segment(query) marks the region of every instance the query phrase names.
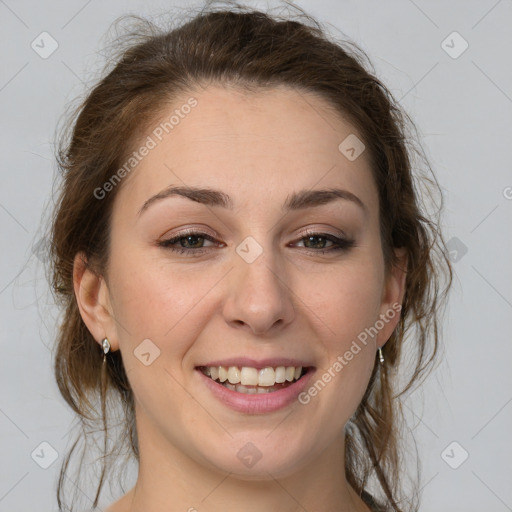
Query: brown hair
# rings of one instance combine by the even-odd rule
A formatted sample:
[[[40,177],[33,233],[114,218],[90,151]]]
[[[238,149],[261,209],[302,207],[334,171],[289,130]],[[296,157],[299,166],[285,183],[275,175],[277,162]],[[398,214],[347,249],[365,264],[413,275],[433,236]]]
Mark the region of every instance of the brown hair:
[[[441,192],[417,139],[415,127],[388,90],[371,72],[367,56],[352,43],[338,41],[302,10],[298,20],[262,12],[230,2],[230,7],[217,10],[210,5],[174,29],[158,29],[153,22],[136,17],[120,18],[137,20],[136,29],[116,40],[112,69],[95,85],[70,118],[61,138],[57,158],[63,178],[52,220],[50,252],[52,289],[63,308],[63,320],[59,327],[54,364],[56,380],[61,393],[81,422],[83,439],[87,439],[87,424],[100,425],[104,438],[102,470],[93,507],[97,504],[110,459],[127,439],[132,455],[139,461],[133,397],[119,351],[110,354],[102,376],[102,352],[81,318],[73,288],[73,263],[75,255],[83,250],[88,267],[106,278],[109,253],[109,229],[113,202],[122,182],[99,201],[93,193],[114,175],[139,138],[155,120],[164,105],[170,104],[178,94],[209,83],[229,84],[248,90],[283,85],[319,95],[358,129],[371,158],[373,175],[379,191],[381,235],[386,270],[396,263],[392,247],[405,247],[408,255],[406,287],[399,324],[383,348],[385,365],[376,362],[365,395],[346,429],[346,477],[351,486],[361,495],[373,480],[385,506],[396,512],[416,509],[415,495],[409,500],[400,498],[404,486],[401,477],[403,454],[400,447],[403,416],[399,397],[423,380],[438,354],[441,309],[452,281],[452,271],[439,227],[442,198],[436,212],[427,213],[425,190],[434,205],[433,192]],[[121,404],[121,432],[113,449],[106,453],[110,427],[106,412]],[[402,350],[410,328],[416,329],[407,349],[412,364],[410,377],[405,379],[399,394],[397,377],[404,378]],[[63,461],[56,495],[61,511],[64,476],[80,435]],[[112,406],[106,407],[108,392],[114,395]],[[420,164],[425,164],[428,172],[420,176]],[[447,277],[446,287],[441,290],[441,277]],[[99,399],[100,412],[91,403]]]

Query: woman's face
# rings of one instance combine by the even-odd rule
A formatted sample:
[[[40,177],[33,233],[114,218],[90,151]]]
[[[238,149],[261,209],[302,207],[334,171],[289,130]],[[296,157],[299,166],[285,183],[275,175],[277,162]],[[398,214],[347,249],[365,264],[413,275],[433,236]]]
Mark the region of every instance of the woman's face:
[[[327,109],[327,103],[312,94],[281,87],[253,93],[212,86],[176,101],[140,142],[153,146],[120,185],[112,215],[110,260],[102,297],[112,316],[95,327],[99,339],[107,335],[114,351],[119,348],[136,401],[137,426],[141,451],[163,460],[220,469],[250,480],[269,473],[276,477],[288,475],[311,463],[341,456],[331,448],[343,448],[343,429],[361,401],[374,365],[376,351],[390,336],[398,320],[404,280],[398,271],[386,278],[379,231],[378,194],[364,150],[353,127]],[[228,380],[252,383],[232,390],[211,378],[228,371]],[[296,374],[286,367],[308,367],[307,373],[293,385],[278,382]],[[164,194],[171,187],[207,189],[212,192],[195,192],[193,199],[182,194]],[[176,109],[182,114],[170,130],[156,129],[162,120],[168,121]],[[225,367],[208,378],[200,367]],[[193,108],[181,108],[192,95],[198,102]],[[346,191],[320,195],[318,191],[335,189]]]

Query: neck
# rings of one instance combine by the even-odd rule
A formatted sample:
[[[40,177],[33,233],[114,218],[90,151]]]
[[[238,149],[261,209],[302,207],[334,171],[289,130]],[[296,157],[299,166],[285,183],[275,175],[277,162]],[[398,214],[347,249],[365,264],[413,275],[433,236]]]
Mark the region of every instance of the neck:
[[[141,415],[137,414],[137,425],[139,436],[139,472],[135,487],[109,511],[114,512],[147,512],[176,511],[199,512],[206,510],[210,512],[229,512],[233,511],[256,512],[263,510],[279,510],[290,512],[309,510],[349,512],[371,512],[346,481],[344,466],[344,440],[343,433],[314,460],[307,460],[301,468],[286,476],[277,477],[266,471],[250,479],[245,476],[220,471],[207,465],[199,463],[171,444]]]

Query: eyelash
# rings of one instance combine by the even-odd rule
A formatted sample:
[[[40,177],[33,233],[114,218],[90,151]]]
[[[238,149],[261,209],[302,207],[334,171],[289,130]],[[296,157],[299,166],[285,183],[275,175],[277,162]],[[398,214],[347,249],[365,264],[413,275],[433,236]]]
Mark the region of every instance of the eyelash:
[[[189,232],[184,232],[170,239],[158,242],[159,246],[171,251],[182,254],[187,253],[187,256],[198,256],[203,254],[209,250],[202,248],[193,249],[195,248],[172,247],[172,245],[185,238],[192,236],[203,238],[212,242],[216,242],[214,238],[205,233],[193,231],[187,231]],[[322,238],[332,242],[337,245],[327,249],[311,249],[305,248],[305,251],[314,254],[319,254],[331,253],[335,251],[347,250],[355,246],[355,240],[351,239],[343,239],[327,233],[310,232],[308,231],[298,240],[301,241],[309,237]]]

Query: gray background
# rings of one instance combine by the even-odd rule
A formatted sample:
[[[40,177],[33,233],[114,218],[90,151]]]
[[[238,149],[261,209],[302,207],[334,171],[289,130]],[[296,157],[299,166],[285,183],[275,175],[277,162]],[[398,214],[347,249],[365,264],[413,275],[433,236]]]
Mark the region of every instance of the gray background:
[[[512,269],[511,264],[512,176],[510,163],[512,96],[511,46],[512,4],[510,0],[432,1],[420,0],[366,1],[304,0],[297,3],[322,21],[332,23],[334,36],[346,35],[368,52],[377,73],[415,120],[423,137],[423,143],[445,195],[444,229],[451,248],[456,275],[444,329],[445,360],[421,389],[412,394],[406,403],[410,426],[414,429],[423,466],[422,512],[501,512],[512,510],[512,444],[510,435],[512,420],[512,343]],[[54,488],[73,418],[58,393],[51,367],[51,351],[56,313],[51,303],[37,247],[42,235],[42,219],[47,215],[54,174],[53,141],[56,124],[68,103],[75,98],[104,63],[99,53],[111,21],[128,12],[155,15],[172,6],[186,7],[187,2],[149,1],[28,1],[0,0],[1,67],[0,86],[2,172],[0,176],[0,219],[2,247],[0,258],[1,369],[0,374],[0,511],[57,510]],[[59,43],[56,51],[44,60],[30,45],[45,30]],[[81,488],[85,508],[91,503],[92,489]],[[41,466],[51,462],[51,450],[43,442],[51,444],[59,458],[45,470]],[[466,40],[468,49],[455,58]],[[112,499],[105,494],[102,504],[107,505]],[[250,3],[265,7],[267,2]],[[470,456],[461,464],[466,451]]]

